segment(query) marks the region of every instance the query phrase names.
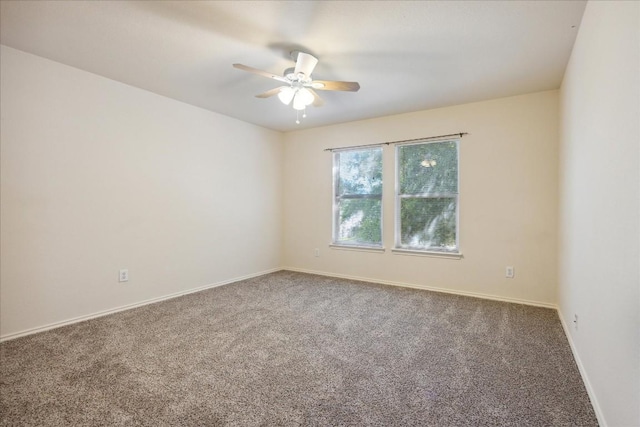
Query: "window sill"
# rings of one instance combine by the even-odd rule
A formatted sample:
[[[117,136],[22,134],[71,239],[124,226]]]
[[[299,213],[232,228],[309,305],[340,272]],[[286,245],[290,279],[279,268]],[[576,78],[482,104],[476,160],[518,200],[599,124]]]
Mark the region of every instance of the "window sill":
[[[445,252],[431,251],[417,250],[407,249],[395,248],[391,250],[395,254],[399,255],[420,256],[439,258],[450,259],[456,259],[458,260],[463,258],[462,253]]]
[[[365,252],[384,253],[386,248],[382,247],[374,247],[366,246],[350,245],[330,244],[329,247],[333,249],[343,250],[360,251]]]

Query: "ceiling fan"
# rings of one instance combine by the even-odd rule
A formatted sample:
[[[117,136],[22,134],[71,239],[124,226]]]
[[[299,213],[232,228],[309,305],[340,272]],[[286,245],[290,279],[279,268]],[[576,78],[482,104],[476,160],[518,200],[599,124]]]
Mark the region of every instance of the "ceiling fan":
[[[286,84],[255,96],[259,98],[266,98],[277,95],[281,102],[287,105],[292,104],[293,108],[298,112],[303,110],[303,117],[306,117],[306,107],[310,105],[319,106],[323,105],[323,101],[315,90],[340,91],[345,91],[356,92],[360,89],[360,85],[356,82],[313,80],[311,75],[318,62],[317,58],[310,54],[298,51],[291,52],[292,59],[296,62],[295,67],[287,68],[284,72],[282,76],[237,63],[232,65],[235,68],[276,80]],[[299,124],[299,116],[295,122]]]

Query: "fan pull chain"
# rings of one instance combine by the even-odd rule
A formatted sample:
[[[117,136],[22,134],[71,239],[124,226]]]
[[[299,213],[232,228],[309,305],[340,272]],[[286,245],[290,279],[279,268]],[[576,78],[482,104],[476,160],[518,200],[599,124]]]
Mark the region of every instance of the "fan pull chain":
[[[300,115],[300,110],[296,110],[296,124],[300,124],[300,120],[299,113]],[[306,108],[302,110],[302,117],[303,119],[307,117],[306,110]]]

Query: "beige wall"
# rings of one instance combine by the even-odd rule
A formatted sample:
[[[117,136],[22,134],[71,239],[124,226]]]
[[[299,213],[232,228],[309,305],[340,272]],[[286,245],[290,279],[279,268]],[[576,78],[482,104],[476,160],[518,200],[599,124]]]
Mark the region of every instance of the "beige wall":
[[[281,267],[282,174],[282,134],[274,132],[3,46],[1,52],[1,218],[0,335],[4,336],[53,323]],[[128,268],[131,279],[126,285],[117,282],[120,268]]]
[[[559,305],[576,355],[603,426],[640,426],[640,187],[639,183],[640,127],[640,2],[588,2],[561,89],[561,172]],[[572,325],[574,314],[578,314],[578,329]]]
[[[556,303],[558,99],[557,90],[539,93],[300,131],[285,134],[285,184],[284,266],[289,268],[450,290],[517,300],[551,304]],[[332,186],[332,155],[322,149],[454,133],[468,132],[460,144],[460,244],[464,259],[458,260],[392,254],[394,170],[393,146],[384,147],[384,245],[387,250],[382,254],[328,248],[331,238]],[[515,279],[505,279],[505,266],[515,266]],[[320,248],[320,257],[314,257],[314,248]]]

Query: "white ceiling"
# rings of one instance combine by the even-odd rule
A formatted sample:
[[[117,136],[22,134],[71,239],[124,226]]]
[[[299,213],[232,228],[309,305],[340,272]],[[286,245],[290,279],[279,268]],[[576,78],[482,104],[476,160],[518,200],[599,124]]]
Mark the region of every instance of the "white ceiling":
[[[280,131],[299,129],[558,88],[571,52],[586,1],[565,1],[165,1],[2,1],[0,12],[0,43],[238,119]],[[323,107],[308,109],[308,117],[299,125],[295,125],[295,111],[279,102],[277,98],[259,99],[253,96],[278,86],[278,82],[232,68],[232,63],[240,63],[279,74],[293,64],[288,53],[296,48],[316,55],[320,61],[313,74],[315,79],[358,81],[362,87],[358,93],[319,91],[326,103]]]

